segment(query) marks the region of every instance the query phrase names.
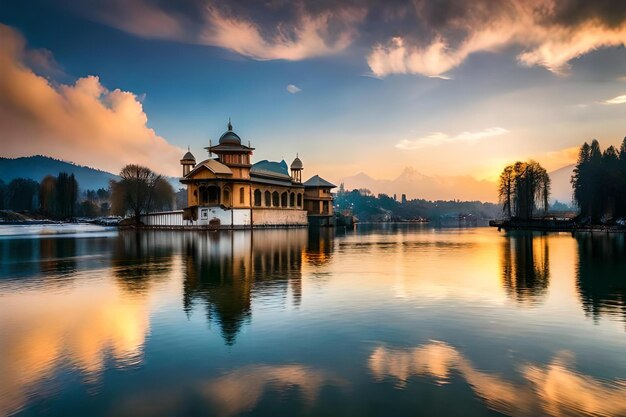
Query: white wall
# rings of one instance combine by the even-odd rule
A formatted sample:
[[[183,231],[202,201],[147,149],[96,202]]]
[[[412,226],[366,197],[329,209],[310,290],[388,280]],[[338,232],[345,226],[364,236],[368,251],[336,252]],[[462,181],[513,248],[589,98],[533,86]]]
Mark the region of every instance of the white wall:
[[[220,207],[198,207],[198,221],[193,221],[183,220],[183,211],[159,212],[146,214],[141,216],[141,220],[146,226],[161,227],[208,227],[211,221],[218,220],[221,228],[245,228],[250,227],[250,209],[224,209]],[[308,225],[306,211],[302,210],[286,209],[271,209],[255,208],[253,211],[253,227],[276,226],[303,226]]]

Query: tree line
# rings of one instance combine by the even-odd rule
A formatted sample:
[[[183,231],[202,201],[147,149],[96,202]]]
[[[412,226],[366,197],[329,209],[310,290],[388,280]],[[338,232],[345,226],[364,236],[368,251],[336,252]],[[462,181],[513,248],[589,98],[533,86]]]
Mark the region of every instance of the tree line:
[[[589,219],[592,223],[597,224],[615,218],[626,218],[626,137],[619,148],[610,146],[602,152],[599,142],[594,139],[590,145],[586,142],[581,146],[571,182],[573,187],[573,197],[579,208],[581,217]]]
[[[496,216],[499,209],[498,205],[491,203],[485,203],[477,201],[432,201],[421,199],[411,199],[403,202],[392,196],[385,194],[372,195],[371,191],[367,189],[357,189],[349,191],[341,184],[336,195],[334,203],[337,212],[356,216],[361,222],[374,221],[408,221],[424,219],[436,220],[443,216],[456,215],[471,215],[481,219],[488,219]]]
[[[173,209],[176,204],[174,190],[164,177],[155,173],[148,168],[132,164],[124,167],[120,172],[120,180],[111,180],[108,189],[85,190],[79,195],[79,185],[74,175],[62,172],[56,176],[48,175],[39,182],[31,179],[17,178],[6,184],[0,179],[0,210],[9,210],[34,214],[53,219],[66,220],[78,217],[94,217],[111,214],[122,216],[131,216],[138,222],[140,214],[152,211]]]

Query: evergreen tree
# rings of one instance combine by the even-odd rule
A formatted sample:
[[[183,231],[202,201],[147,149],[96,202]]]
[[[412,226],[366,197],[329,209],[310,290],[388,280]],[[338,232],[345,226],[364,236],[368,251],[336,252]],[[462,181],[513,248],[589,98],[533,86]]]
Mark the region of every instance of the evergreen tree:
[[[38,207],[39,183],[33,180],[21,178],[16,178],[10,182],[7,188],[7,208],[16,211],[35,211]]]
[[[76,204],[78,195],[78,184],[73,174],[69,175],[63,172],[57,176],[56,185],[56,206],[57,218],[66,219],[74,217]]]
[[[49,216],[56,216],[57,212],[57,208],[56,203],[57,203],[56,188],[56,178],[48,174],[41,182],[40,187],[40,209],[43,214]]]

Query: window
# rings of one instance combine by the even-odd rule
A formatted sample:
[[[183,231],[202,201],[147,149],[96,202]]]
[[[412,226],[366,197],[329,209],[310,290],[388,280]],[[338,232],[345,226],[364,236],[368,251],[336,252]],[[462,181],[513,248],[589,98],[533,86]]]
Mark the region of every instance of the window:
[[[279,205],[279,195],[277,191],[274,191],[272,194],[272,204],[274,207],[278,207]]]
[[[294,207],[295,205],[295,193],[292,192],[290,195],[290,204],[289,202],[290,207]]]
[[[264,195],[265,199],[265,205],[266,207],[270,207],[271,205],[271,193],[269,191],[265,191]]]
[[[231,205],[230,196],[230,190],[228,189],[224,189],[223,194],[223,203],[225,206],[229,206]]]
[[[260,190],[258,189],[257,188],[254,192],[254,205],[258,207],[260,207],[262,204],[261,199],[262,201],[262,194]]]
[[[297,206],[300,207],[302,206],[302,195],[303,194],[299,193],[297,195]]]
[[[240,204],[244,204],[245,202],[245,197],[244,188],[240,186],[239,193]]]
[[[281,195],[281,207],[287,207],[288,203],[288,194],[287,192],[283,192]]]

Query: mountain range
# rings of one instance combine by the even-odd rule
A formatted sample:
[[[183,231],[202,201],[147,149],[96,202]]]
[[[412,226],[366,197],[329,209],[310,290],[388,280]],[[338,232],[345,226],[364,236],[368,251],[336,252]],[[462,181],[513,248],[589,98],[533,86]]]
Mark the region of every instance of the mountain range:
[[[487,180],[478,180],[471,176],[431,176],[423,174],[411,167],[406,167],[398,177],[392,180],[375,179],[362,172],[356,175],[340,179],[338,183],[343,183],[346,190],[359,189],[363,188],[368,189],[375,195],[381,193],[391,196],[395,194],[400,201],[402,193],[406,195],[408,199],[445,200],[453,200],[493,202],[497,202],[497,182]],[[552,181],[552,187],[551,202],[558,201],[570,205],[572,198],[570,179],[573,172],[574,165],[569,165],[549,173]]]

